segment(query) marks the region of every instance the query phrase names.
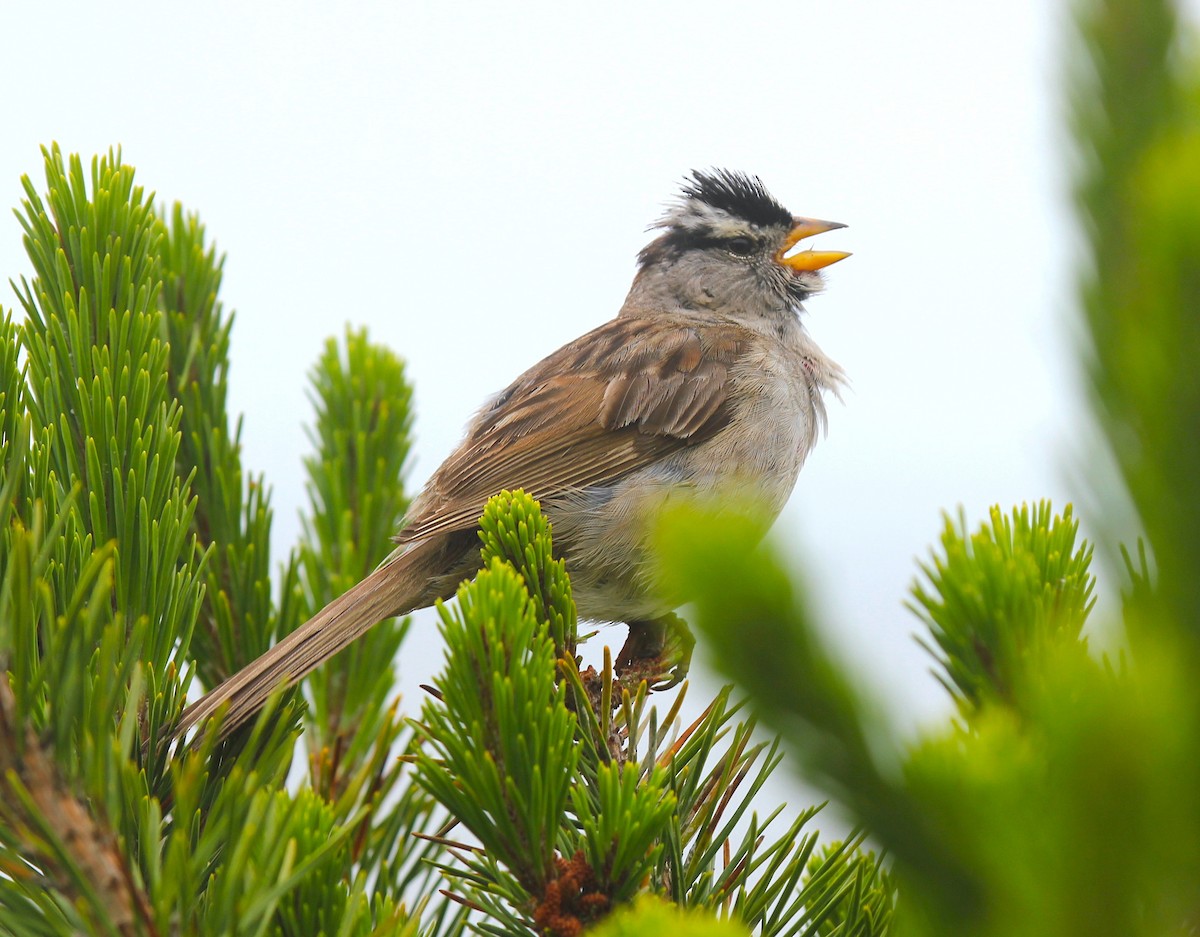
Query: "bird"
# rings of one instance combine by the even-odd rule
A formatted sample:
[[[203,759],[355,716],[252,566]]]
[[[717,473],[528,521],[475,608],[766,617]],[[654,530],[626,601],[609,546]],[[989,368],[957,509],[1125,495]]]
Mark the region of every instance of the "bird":
[[[625,666],[661,653],[670,612],[680,604],[656,590],[646,522],[660,504],[678,494],[715,495],[729,491],[760,504],[766,528],[780,512],[827,420],[825,395],[837,395],[846,381],[842,368],[820,350],[802,322],[803,302],[824,288],[822,269],[851,255],[843,251],[802,249],[799,241],[846,225],[793,215],[771,195],[757,176],[725,169],[693,170],[650,230],[657,234],[639,253],[633,283],[616,317],[551,353],[486,402],[466,428],[465,435],[410,505],[394,551],[380,566],[282,640],[186,708],[176,729],[176,739],[226,708],[216,731],[222,739],[256,714],[278,688],[293,685],[380,621],[446,600],[479,568],[478,525],[486,502],[503,489],[521,489],[538,499],[553,528],[555,550],[565,560],[580,618],[629,624],[629,638],[616,664]]]

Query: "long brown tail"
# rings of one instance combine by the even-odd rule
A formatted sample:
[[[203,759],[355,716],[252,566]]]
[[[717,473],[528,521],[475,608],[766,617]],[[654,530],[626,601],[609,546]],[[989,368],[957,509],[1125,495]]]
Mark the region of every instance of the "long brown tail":
[[[386,562],[353,587],[326,606],[299,628],[184,710],[174,738],[181,739],[191,728],[202,724],[228,701],[229,707],[219,726],[218,738],[223,739],[258,712],[273,692],[283,686],[292,686],[351,643],[380,621],[413,610],[428,587],[427,557],[418,549]]]

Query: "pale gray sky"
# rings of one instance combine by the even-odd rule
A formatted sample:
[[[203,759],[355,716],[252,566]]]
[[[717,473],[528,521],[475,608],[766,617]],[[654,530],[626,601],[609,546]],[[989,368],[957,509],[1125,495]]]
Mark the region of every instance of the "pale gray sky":
[[[406,358],[418,405],[414,486],[424,480],[456,441],[472,410],[529,364],[617,312],[652,220],[689,169],[719,166],[755,172],[793,212],[848,223],[819,244],[855,254],[829,272],[829,291],[809,303],[808,328],[853,379],[776,530],[816,591],[827,624],[902,723],[946,711],[902,602],[916,565],[940,531],[940,511],[962,505],[976,523],[992,503],[1081,500],[1068,441],[1081,413],[1070,336],[1071,241],[1058,87],[1066,8],[1039,0],[974,5],[960,0],[718,3],[647,4],[152,3],[6,4],[0,22],[5,39],[0,204],[17,205],[21,172],[41,179],[40,142],[87,156],[119,143],[143,186],[198,211],[228,260],[222,300],[236,310],[231,405],[245,414],[245,462],[273,485],[277,550],[294,540],[302,497],[306,374],[327,336],[359,323]],[[405,687],[428,681],[441,659],[438,638],[428,623],[403,661]],[[0,241],[4,274],[28,273],[15,220]]]

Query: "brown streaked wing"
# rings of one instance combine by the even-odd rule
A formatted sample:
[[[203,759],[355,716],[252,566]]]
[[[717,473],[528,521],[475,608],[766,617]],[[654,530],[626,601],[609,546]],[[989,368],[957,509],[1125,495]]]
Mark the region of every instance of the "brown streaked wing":
[[[726,398],[730,365],[744,347],[747,331],[729,324],[696,324],[662,318],[646,320],[617,318],[559,350],[522,375],[476,418],[463,442],[430,479],[425,493],[426,509],[412,518],[397,539],[404,543],[440,532],[476,526],[486,500],[503,488],[522,488],[539,499],[564,491],[610,482],[683,446],[705,439],[728,421]]]

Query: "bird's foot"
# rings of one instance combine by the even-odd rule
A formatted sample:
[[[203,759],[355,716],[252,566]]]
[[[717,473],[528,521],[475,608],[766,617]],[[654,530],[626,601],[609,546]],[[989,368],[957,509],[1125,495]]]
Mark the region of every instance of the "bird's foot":
[[[683,619],[673,613],[656,619],[629,623],[629,635],[615,662],[614,668],[623,682],[635,683],[645,679],[652,690],[666,690],[680,683],[688,673],[695,643],[691,630]]]

